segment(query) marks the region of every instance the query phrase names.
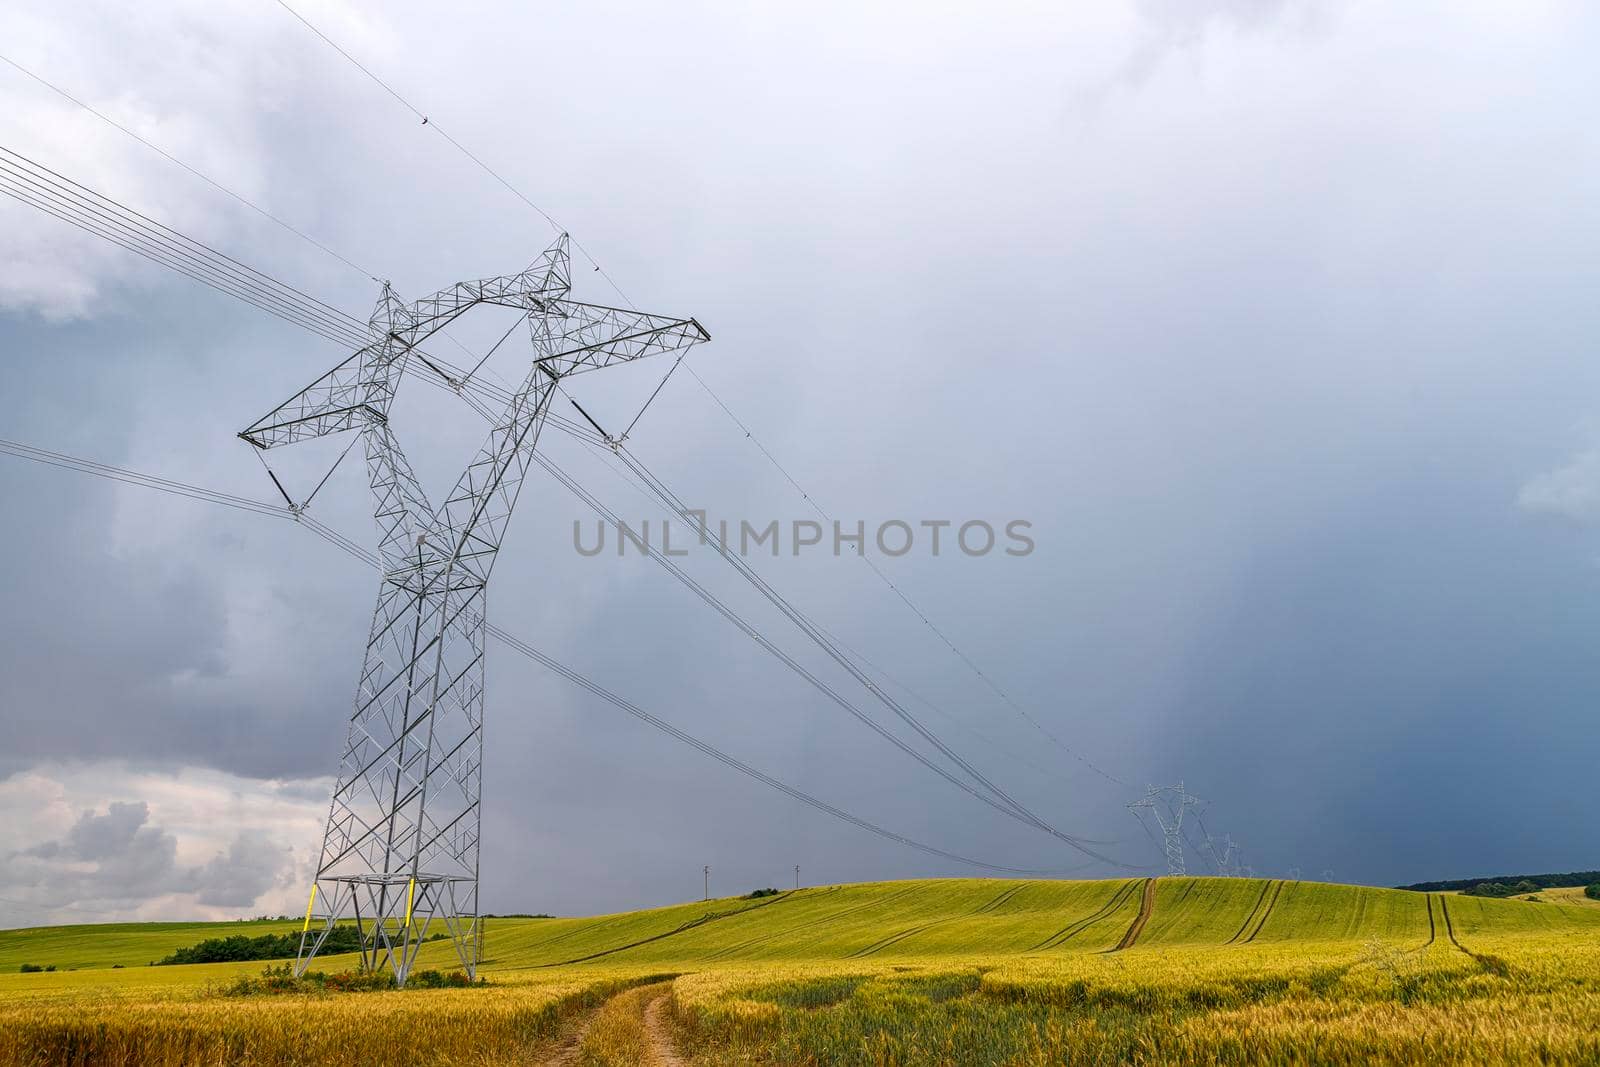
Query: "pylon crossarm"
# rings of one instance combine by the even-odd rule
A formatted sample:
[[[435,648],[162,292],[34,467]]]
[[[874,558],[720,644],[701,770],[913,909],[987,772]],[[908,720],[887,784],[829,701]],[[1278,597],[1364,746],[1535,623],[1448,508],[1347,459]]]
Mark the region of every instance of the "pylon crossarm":
[[[363,391],[362,370],[368,348],[355,353],[318,379],[259,419],[238,435],[259,448],[268,449],[310,438],[354,428],[360,424],[363,408],[372,407],[369,396]]]
[[[554,351],[540,360],[558,377],[598,369],[652,355],[675,351],[708,341],[711,336],[697,321],[563,300],[558,307],[562,315],[552,324],[558,327],[549,341]]]

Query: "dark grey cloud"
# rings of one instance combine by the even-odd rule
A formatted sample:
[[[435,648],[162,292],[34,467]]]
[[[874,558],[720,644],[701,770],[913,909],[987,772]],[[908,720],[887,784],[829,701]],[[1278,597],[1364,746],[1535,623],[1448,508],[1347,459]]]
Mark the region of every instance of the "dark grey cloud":
[[[1136,785],[1182,777],[1256,864],[1379,881],[1495,869],[1580,866],[1599,843],[1581,824],[1528,824],[1481,780],[1514,781],[1552,808],[1596,739],[1584,645],[1593,628],[1593,356],[1594,144],[1583,115],[1597,26],[1585,10],[1322,9],[1262,2],[1003,15],[932,9],[914,24],[871,9],[554,11],[450,29],[404,6],[369,18],[332,6],[317,16],[574,231],[640,306],[696,314],[715,334],[693,364],[825,509],[841,519],[1030,518],[1039,548],[1026,559],[907,556],[882,567],[1017,702],[1092,760]],[[375,578],[297,528],[0,459],[0,525],[2,774],[62,759],[130,759],[147,768],[208,767],[258,781],[264,797],[309,806],[334,768],[375,590]],[[362,264],[350,271],[96,128],[63,119],[26,82],[1,81],[0,139],[62,162],[359,315],[374,298],[368,270],[414,294],[523,265],[549,238],[545,224],[288,20],[195,4],[161,11],[161,35],[108,8],[103,32],[9,34],[36,64],[126,115]],[[725,891],[781,883],[796,862],[810,881],[960,872],[829,822],[676,746],[499,647],[490,647],[485,879],[491,908],[587,911],[693,895],[706,862]],[[539,476],[527,488],[490,596],[494,620],[644,705],[787,780],[906,833],[1020,866],[1063,866],[1075,856],[974,806],[830,706],[645,561],[578,558],[569,538],[582,509]],[[55,231],[3,204],[0,433],[267,499],[273,489],[233,433],[339,359],[332,346],[161,273],[83,251],[53,258]],[[783,557],[759,568],[842,639],[937,703],[920,711],[978,764],[1058,823],[1153,861],[1114,788],[1010,711],[858,561]],[[633,435],[634,449],[687,500],[733,518],[810,518],[810,507],[681,372]],[[168,875],[221,907],[274,880],[265,849],[226,837]],[[819,670],[826,661],[703,552],[685,565]],[[550,453],[630,518],[657,518],[605,461],[553,437]],[[360,465],[346,462],[317,500],[318,516],[355,537],[371,538]],[[406,410],[402,439],[442,477],[470,432]],[[631,416],[633,395],[594,376],[577,395],[609,425]],[[293,485],[315,480],[333,457],[316,451],[274,459]],[[580,261],[579,294],[614,300],[602,277]]]

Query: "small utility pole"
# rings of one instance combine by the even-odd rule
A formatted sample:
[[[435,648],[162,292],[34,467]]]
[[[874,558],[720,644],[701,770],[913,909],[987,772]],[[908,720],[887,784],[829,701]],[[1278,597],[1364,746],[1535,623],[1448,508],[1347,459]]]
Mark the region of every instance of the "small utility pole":
[[[797,891],[800,887],[800,868],[798,864],[794,865],[795,883],[795,888]]]
[[[709,877],[710,867],[707,865],[703,867],[704,885],[704,899],[709,901]]]

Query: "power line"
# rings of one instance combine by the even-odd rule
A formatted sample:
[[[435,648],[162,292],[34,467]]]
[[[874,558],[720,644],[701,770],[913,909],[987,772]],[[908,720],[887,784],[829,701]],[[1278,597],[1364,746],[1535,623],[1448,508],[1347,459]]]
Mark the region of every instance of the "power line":
[[[1092,772],[1126,789],[1133,788],[1128,781],[1109,772],[1064,742],[1017,702],[937,625],[888,575],[863,553],[861,557],[906,607],[1008,707],[1021,716],[1049,740]],[[548,212],[443,129],[426,114],[283,0],[276,2],[400,104],[443,138],[559,232],[564,230]],[[828,518],[823,509],[693,368],[689,367],[689,373],[767,459],[818,513]],[[575,238],[574,245],[629,306],[633,306],[631,299]],[[647,408],[677,367],[675,363],[646,403]],[[623,433],[624,440],[643,413],[642,409]]]
[[[1019,818],[1038,828],[1043,828],[995,796],[964,781],[917,750],[874,719],[779,647],[758,628],[751,624],[654,546],[645,541],[640,545],[646,555],[664,568],[708,605],[819,692],[883,738],[928,769],[975,798],[1013,818]],[[624,525],[623,520],[584,489],[563,470],[546,456],[536,453],[534,458],[547,472],[605,520],[620,530]]]
[[[1109,772],[1065,742],[1018,703],[962,649],[871,559],[862,554],[862,561],[951,652],[1008,706],[1050,741],[1095,774],[1124,788],[1132,788],[1126,780]],[[338,252],[218,182],[44,78],[1,54],[0,59],[40,84],[106,122],[177,165],[348,266],[376,281],[376,277]],[[545,220],[558,232],[562,230],[557,220],[447,132],[364,64],[283,0],[276,0],[284,9],[393,98]],[[689,366],[689,374],[767,460],[818,514],[831,523],[831,517],[697,372]],[[624,442],[684,359],[679,355],[617,441]],[[572,243],[631,308],[633,302],[575,237]]]
[[[888,709],[949,760],[1015,812],[1019,817],[1074,847],[1083,848],[1083,840],[1059,832],[1032,813],[941,740],[902,704],[876,683],[832,642],[820,627],[768,584],[740,555],[729,550],[720,534],[702,530],[703,538],[751,584],[802,630],[817,646],[863,685]],[[629,451],[619,449],[619,458],[661,499],[662,503],[687,522],[693,522],[693,513]],[[1095,856],[1110,862],[1107,857]]]
[[[867,670],[877,675],[883,682],[896,687],[918,703],[935,713],[1014,763],[1056,781],[1065,782],[1070,781],[1061,770],[1047,767],[1014,751],[926,696],[869,658],[857,648],[845,642],[827,627],[820,627],[832,642]],[[601,430],[582,426],[552,413],[547,418],[561,423],[559,429],[579,442],[619,480],[636,493],[646,503],[653,506],[662,503],[632,473],[616,462],[616,446],[620,439],[612,439]]]
[[[30,188],[45,188],[65,210],[59,217],[116,241],[171,268],[343,345],[361,348],[372,339],[371,331],[352,317],[300,291],[60,175],[11,150],[0,148],[15,160],[7,172]],[[938,738],[829,642],[814,623],[773,589],[717,539],[719,554],[889,709],[982,787],[981,793],[950,775],[827,689],[822,690],[905,751],[973,795],[1095,858],[1119,866],[1123,865],[1088,848],[1090,841],[1060,832],[1017,802]],[[475,382],[448,363],[412,349],[441,382],[466,399],[467,390],[478,391],[505,402],[510,394],[480,380]],[[636,458],[608,440],[654,495],[687,520],[686,507]],[[118,229],[113,235],[85,221],[86,212],[98,220],[107,220]],[[476,411],[493,422],[492,413],[469,400]],[[799,667],[791,658],[782,657],[794,670]]]
[[[523,193],[503,176],[443,129],[440,125],[296,10],[283,0],[275,1],[314,34],[421,121],[421,125],[434,131],[463,155],[546,221],[556,233],[568,232],[555,218]],[[629,306],[633,306],[632,302],[618,285],[578,240],[574,238],[573,245]]]
[[[563,678],[707,756],[802,803],[883,838],[941,858],[997,873],[1038,876],[1072,873],[1080,868],[1046,870],[1017,868],[991,863],[944,850],[879,826],[771,776],[679,728],[604,687],[493,623],[487,625],[488,632],[514,651],[541,664]],[[339,550],[370,566],[381,567],[381,559],[349,538],[311,516],[231,494],[0,438],[0,453],[127,484],[163,491],[277,518],[293,520]]]
[[[1125,788],[1132,788],[1126,780],[1106,770],[1063,741],[1020,705],[937,625],[881,567],[862,552],[859,557],[901,602],[970,670],[1009,707],[1021,716],[1049,740],[1088,769],[1103,778]],[[697,372],[691,365],[687,371],[719,407],[778,472],[823,519],[831,524],[834,520],[810,492],[803,487]]]
[[[721,543],[720,538],[713,542],[719,552],[739,573],[886,706],[978,784],[977,788],[962,781],[896,736],[788,654],[656,548],[641,538],[637,546],[682,584],[823,695],[918,762],[984,803],[1105,863],[1121,867],[1126,865],[1087,846],[1106,843],[1062,833],[1013,799],[933,733],[894,698],[877,685],[827,639],[824,631]],[[604,520],[620,532],[627,524],[545,455],[536,453],[533,459]],[[623,461],[650,484],[653,492],[667,506],[683,515],[683,504],[634,457],[630,455]]]
[[[367,342],[367,331],[357,321],[291,286],[227,256],[70,179],[9,148],[0,145],[0,192],[108,241],[287,321],[346,345]]]
[[[252,201],[220,183],[131,129],[125,126],[42,76],[1,53],[0,59],[24,75],[128,136],[248,208],[372,280],[381,281],[370,273],[340,253]]]

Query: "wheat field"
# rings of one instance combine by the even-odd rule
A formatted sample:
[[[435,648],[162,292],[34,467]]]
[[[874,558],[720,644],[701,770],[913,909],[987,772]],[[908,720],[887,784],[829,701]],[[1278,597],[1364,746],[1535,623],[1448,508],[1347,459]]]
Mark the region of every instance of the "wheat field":
[[[1600,909],[1574,904],[1495,900],[1279,880],[1164,878],[1085,881],[942,880],[821,887],[756,899],[725,899],[584,919],[489,920],[481,988],[227,996],[229,984],[263,969],[260,963],[152,967],[148,962],[204,937],[277,931],[283,924],[127,924],[0,931],[2,965],[56,965],[54,973],[0,973],[0,1064],[420,1064],[638,1061],[643,999],[662,990],[674,1046],[683,1061],[708,1064],[1385,1063],[1600,1063]],[[449,967],[452,949],[441,943],[424,946],[421,966]],[[317,965],[332,972],[355,963],[336,956]]]

